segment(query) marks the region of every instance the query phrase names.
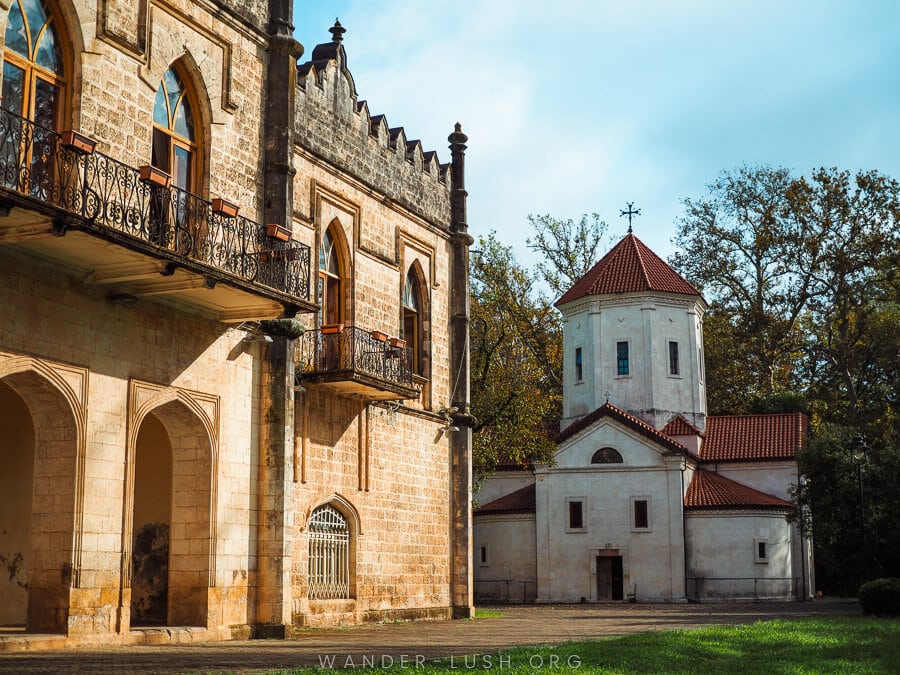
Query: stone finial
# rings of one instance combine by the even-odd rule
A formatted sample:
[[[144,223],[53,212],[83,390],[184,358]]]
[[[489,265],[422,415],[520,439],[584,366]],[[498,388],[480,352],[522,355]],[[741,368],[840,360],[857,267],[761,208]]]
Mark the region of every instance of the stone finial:
[[[328,30],[332,35],[332,39],[334,43],[338,43],[342,42],[343,35],[347,31],[341,24],[336,17],[335,23],[333,27]]]
[[[461,125],[458,121],[455,125],[454,132],[448,137],[448,141],[453,145],[460,145],[464,147],[464,144],[467,142],[468,138],[462,131]]]

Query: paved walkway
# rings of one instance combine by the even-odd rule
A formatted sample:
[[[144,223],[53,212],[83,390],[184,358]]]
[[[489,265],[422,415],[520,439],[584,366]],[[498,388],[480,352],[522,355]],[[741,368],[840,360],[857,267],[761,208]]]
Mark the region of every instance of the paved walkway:
[[[0,673],[159,673],[242,672],[322,664],[333,658],[334,667],[341,668],[350,661],[356,665],[389,662],[410,664],[450,655],[491,654],[510,646],[548,644],[657,630],[713,625],[748,623],[759,620],[814,616],[859,615],[859,605],[854,601],[821,601],[805,603],[653,605],[578,605],[501,607],[502,617],[464,621],[437,621],[367,625],[341,629],[319,629],[304,631],[295,639],[284,641],[239,641],[180,645],[96,647],[34,653],[0,654]]]

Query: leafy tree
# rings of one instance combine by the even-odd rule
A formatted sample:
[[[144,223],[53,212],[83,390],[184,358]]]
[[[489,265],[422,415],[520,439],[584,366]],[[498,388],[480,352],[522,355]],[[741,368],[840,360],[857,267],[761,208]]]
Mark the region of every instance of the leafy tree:
[[[539,216],[529,215],[528,220],[534,233],[533,237],[526,240],[528,247],[540,255],[539,260],[536,265],[537,273],[548,286],[556,298],[560,297],[600,259],[603,241],[608,228],[606,223],[600,219],[598,213],[590,214],[583,214],[578,222],[569,219],[559,220],[547,215]]]
[[[682,248],[672,263],[703,289],[712,305],[704,328],[711,413],[809,410],[812,423],[812,442],[798,457],[807,482],[796,489],[799,502],[811,508],[819,579],[828,589],[851,590],[865,574],[898,574],[900,535],[895,515],[900,512],[897,356],[900,352],[900,186],[897,181],[876,172],[850,173],[833,169],[818,169],[808,177],[795,178],[786,168],[744,167],[722,174],[703,199],[687,200],[675,242]],[[867,505],[863,528],[854,468],[850,463],[848,443],[860,435],[872,448],[861,474]],[[863,560],[862,530],[869,534],[869,560]]]
[[[709,187],[709,197],[684,200],[686,212],[679,220],[675,242],[681,250],[671,259],[675,267],[717,301],[732,321],[735,336],[751,360],[757,393],[764,394],[793,385],[793,366],[803,341],[799,323],[806,308],[822,258],[821,245],[827,227],[810,219],[802,222],[794,218],[786,197],[794,182],[788,169],[746,166],[723,174]]]
[[[555,448],[552,438],[561,411],[561,325],[556,312],[537,290],[535,275],[516,263],[511,247],[500,245],[494,232],[479,241],[480,255],[473,256],[471,309],[472,409],[479,421],[474,430],[474,464],[476,475],[482,477],[492,472],[501,456],[523,463],[530,460],[549,461]]]
[[[511,248],[500,243],[495,232],[479,240],[480,255],[473,256],[471,309],[472,409],[479,421],[474,430],[474,466],[477,477],[482,478],[495,470],[499,459],[508,459],[525,464],[530,461],[552,462],[562,403],[562,337],[560,316],[552,303],[592,267],[598,259],[606,225],[594,214],[582,216],[579,221],[555,219],[547,215],[527,217],[533,232],[527,246],[540,255],[534,269],[527,269],[516,261]],[[547,297],[545,289],[550,290],[554,297]]]

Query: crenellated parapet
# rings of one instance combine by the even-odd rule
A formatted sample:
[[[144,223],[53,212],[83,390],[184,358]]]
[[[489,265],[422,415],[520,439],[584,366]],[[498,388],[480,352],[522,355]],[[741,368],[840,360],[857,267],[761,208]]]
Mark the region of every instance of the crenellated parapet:
[[[441,164],[435,151],[424,151],[420,140],[408,139],[404,127],[390,127],[384,114],[371,114],[367,101],[359,100],[353,77],[347,67],[347,56],[341,39],[345,30],[338,22],[330,29],[333,41],[316,46],[312,51],[310,60],[297,67],[297,96],[294,119],[295,143],[309,152],[326,160],[399,204],[438,226],[449,229],[451,175],[449,163]]]

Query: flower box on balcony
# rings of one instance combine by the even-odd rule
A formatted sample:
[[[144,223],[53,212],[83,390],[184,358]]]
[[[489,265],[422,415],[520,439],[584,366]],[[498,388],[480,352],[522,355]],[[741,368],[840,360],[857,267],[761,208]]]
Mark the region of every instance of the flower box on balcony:
[[[66,148],[84,154],[93,154],[97,141],[87,136],[73,130],[66,130],[61,133],[60,140],[61,145]]]
[[[285,241],[289,241],[291,238],[291,229],[275,223],[270,223],[266,225],[267,235],[278,240]]]
[[[141,181],[159,187],[168,187],[171,177],[168,173],[152,165],[143,165],[139,167],[139,173]]]
[[[344,328],[344,324],[338,323],[336,324],[323,324],[321,327],[321,331],[323,335],[327,335],[340,334]]]
[[[239,206],[229,201],[219,197],[212,199],[212,211],[216,214],[231,218],[237,216],[239,212]]]
[[[407,343],[405,339],[393,337],[389,339],[392,347],[399,349],[405,348]]]
[[[372,338],[380,342],[386,342],[388,339],[388,335],[382,331],[373,330],[371,333]]]

